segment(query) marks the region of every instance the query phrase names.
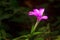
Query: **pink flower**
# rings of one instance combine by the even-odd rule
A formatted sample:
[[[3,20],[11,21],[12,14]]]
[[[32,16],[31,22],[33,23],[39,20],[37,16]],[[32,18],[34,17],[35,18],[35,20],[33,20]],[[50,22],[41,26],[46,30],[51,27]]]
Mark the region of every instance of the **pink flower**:
[[[43,13],[45,9],[43,8],[39,9],[38,11],[38,9],[34,9],[34,10],[29,12],[29,15],[33,15],[37,17],[37,21],[39,21],[43,19],[48,19],[48,16],[43,16]]]

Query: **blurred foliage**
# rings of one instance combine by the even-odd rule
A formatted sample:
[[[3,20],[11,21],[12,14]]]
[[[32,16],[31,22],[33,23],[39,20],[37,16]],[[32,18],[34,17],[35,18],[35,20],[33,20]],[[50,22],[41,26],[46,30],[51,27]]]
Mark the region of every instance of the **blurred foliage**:
[[[31,32],[28,30],[26,31],[26,30],[23,30],[21,31],[19,30],[19,32],[17,32],[18,36],[14,37],[14,35],[11,35],[12,34],[7,31],[7,30],[11,30],[12,28],[10,29],[11,26],[7,24],[7,22],[6,23],[4,23],[5,20],[9,20],[9,23],[11,20],[12,22],[16,22],[16,23],[23,23],[29,25],[29,28],[32,25],[32,23],[35,23],[35,20],[34,20],[36,18],[32,17],[32,19],[30,18],[30,16],[28,16],[28,14],[27,14],[29,12],[29,10],[32,10],[29,8],[28,7],[21,7],[18,4],[17,0],[0,0],[0,40],[12,40],[13,39],[13,40],[24,40],[25,39],[28,40],[29,37],[31,34],[29,34]],[[33,40],[34,39],[34,40],[44,40],[44,39],[50,40],[48,39],[48,37],[51,37],[51,39],[53,39],[53,40],[60,40],[60,36],[59,35],[60,35],[60,16],[58,16],[56,17],[57,20],[54,22],[52,23],[49,22],[47,24],[44,22],[40,22],[38,26],[36,32],[33,33],[32,36],[31,36],[32,38],[30,40]],[[45,8],[47,8],[49,4],[49,3],[53,3],[54,2],[54,0],[48,0],[49,3],[45,3],[38,6],[36,6],[38,9],[40,6]],[[52,7],[55,7],[56,8],[60,7],[60,5],[59,4],[57,4]],[[51,28],[53,28],[55,30],[51,32]],[[21,35],[23,38],[20,39]],[[27,27],[27,26],[25,26],[22,24],[24,27]],[[13,29],[14,29],[14,26],[12,25]],[[20,28],[21,30],[22,28]],[[32,21],[34,21],[32,22]],[[56,28],[58,28],[56,29]],[[55,37],[57,37],[55,38]],[[49,20],[48,20],[49,21]],[[12,23],[11,24],[12,24]],[[20,25],[20,24],[19,24]],[[20,27],[20,26],[19,26]],[[13,30],[12,30],[13,31]],[[15,31],[16,32],[16,31]],[[23,35],[23,36],[22,35]]]
[[[55,40],[60,40],[60,35],[56,37],[58,38]]]

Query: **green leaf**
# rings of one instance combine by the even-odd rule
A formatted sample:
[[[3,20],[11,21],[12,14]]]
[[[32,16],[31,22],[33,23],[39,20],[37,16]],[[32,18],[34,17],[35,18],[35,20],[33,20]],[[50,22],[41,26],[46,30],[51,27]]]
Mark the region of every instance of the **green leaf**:
[[[33,32],[34,28],[34,26],[32,26],[31,30],[31,34]]]
[[[34,39],[37,40],[44,40],[44,38],[36,38],[38,39]]]
[[[60,36],[58,36],[56,40],[60,40]]]
[[[30,34],[26,34],[28,35],[24,35],[13,39],[14,40],[18,40],[22,38],[24,38],[22,39],[30,37]]]
[[[41,32],[35,32],[31,35],[35,36],[33,35],[38,35],[43,33]]]
[[[0,37],[3,39],[6,39],[6,32],[2,29],[1,31],[0,29],[0,35],[1,33]]]

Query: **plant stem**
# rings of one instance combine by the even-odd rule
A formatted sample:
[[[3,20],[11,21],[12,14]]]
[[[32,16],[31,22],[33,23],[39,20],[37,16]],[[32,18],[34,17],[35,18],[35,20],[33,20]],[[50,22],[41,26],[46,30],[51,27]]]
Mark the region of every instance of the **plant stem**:
[[[35,30],[36,29],[38,24],[39,24],[39,21],[37,21],[34,27],[34,32]]]
[[[39,23],[39,21],[36,21],[35,25],[31,33],[33,33],[37,27],[37,26]]]

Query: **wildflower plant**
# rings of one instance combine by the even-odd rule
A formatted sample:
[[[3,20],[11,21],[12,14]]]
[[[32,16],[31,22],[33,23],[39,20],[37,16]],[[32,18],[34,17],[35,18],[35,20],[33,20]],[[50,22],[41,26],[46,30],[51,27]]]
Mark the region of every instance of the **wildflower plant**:
[[[55,7],[56,6],[56,8],[59,8],[59,5],[57,4],[56,5],[54,4],[53,5],[55,5],[55,6],[50,7],[51,5],[49,5],[49,3],[42,3],[38,5],[35,5],[38,8],[39,6],[44,7],[44,8],[39,8],[39,9],[33,9],[33,11],[29,11],[31,9],[24,6],[22,6],[20,7],[19,5],[21,4],[17,5],[18,4],[18,1],[17,0],[9,0],[8,2],[7,0],[2,0],[0,1],[0,40],[44,40],[45,39],[45,40],[51,40],[51,39],[54,40],[56,38],[56,36],[58,36],[56,40],[60,40],[60,34],[59,33],[60,33],[60,29],[59,28],[60,28],[60,25],[59,24],[60,24],[60,16],[58,16],[56,14],[59,11],[54,9],[53,7]],[[47,24],[47,26],[42,26],[45,25],[44,22],[41,22],[42,20],[47,20],[48,19],[48,16],[42,14],[44,14],[45,8],[47,8],[48,11],[51,12],[51,9],[50,8],[53,8],[53,12],[52,12],[54,14],[56,15],[56,17],[54,16],[51,17],[49,16],[51,18],[53,17],[52,21],[51,19],[48,20],[49,23]],[[30,21],[28,16],[35,16],[36,17],[36,21],[34,25],[32,25],[32,28],[30,27],[31,20]],[[37,24],[42,23],[40,24],[41,25],[41,27],[37,27],[37,26],[40,26]],[[21,24],[20,23],[22,23],[22,24],[27,24],[27,25],[23,25],[21,26]],[[23,30],[20,31],[20,29],[22,29],[23,28]],[[52,1],[53,4],[55,1]],[[25,30],[25,28],[29,30]],[[21,0],[19,2],[20,3]],[[28,15],[26,13],[28,13]],[[34,21],[32,20],[32,22]],[[24,28],[22,26],[24,26]],[[30,30],[30,28],[32,29]],[[22,2],[23,3],[24,1]],[[55,11],[57,11],[55,12]],[[53,15],[51,14],[51,15]],[[55,21],[53,22],[53,21]],[[17,25],[17,24],[19,24]],[[27,26],[27,25],[29,25]],[[29,27],[27,28],[27,27]],[[18,29],[16,30],[16,29]],[[40,1],[39,1],[40,2]],[[47,2],[48,2],[48,1]],[[50,1],[49,1],[50,2]],[[26,5],[27,6],[27,5]],[[48,8],[47,7],[48,7]],[[29,11],[29,12],[28,11]],[[48,13],[49,14],[49,13]],[[56,18],[56,19],[55,19]],[[54,19],[55,19],[55,20]],[[13,22],[13,23],[12,23]],[[12,25],[11,25],[12,24]],[[14,25],[13,25],[14,24]],[[42,24],[42,25],[41,25]],[[22,28],[21,27],[22,27]],[[12,30],[13,29],[13,30]],[[53,30],[52,30],[53,29]],[[18,30],[19,30],[19,31]],[[16,34],[15,34],[16,33]]]
[[[42,32],[35,32],[36,29],[40,21],[44,19],[48,19],[48,16],[43,15],[45,9],[43,8],[38,9],[40,10],[36,9],[32,10],[34,11],[29,11],[28,15],[32,16],[30,15],[36,16],[37,20],[35,24],[35,25],[32,26],[30,34],[24,35],[14,39],[12,40],[19,40],[21,38],[25,37],[26,39],[24,40],[30,40],[30,39],[32,36],[40,34]],[[39,40],[42,39],[40,40],[45,40],[43,38],[39,38]]]
[[[43,19],[48,19],[48,16],[44,16],[43,14],[45,9],[44,8],[40,8],[38,11],[38,9],[34,9],[34,10],[29,12],[29,15],[33,15],[36,16],[37,20],[35,25],[31,32],[35,31],[36,28],[39,22]]]

